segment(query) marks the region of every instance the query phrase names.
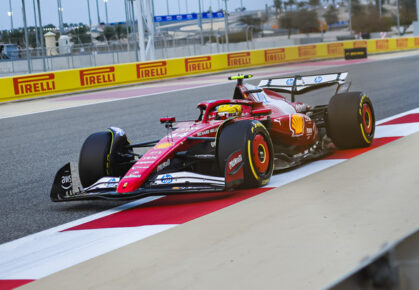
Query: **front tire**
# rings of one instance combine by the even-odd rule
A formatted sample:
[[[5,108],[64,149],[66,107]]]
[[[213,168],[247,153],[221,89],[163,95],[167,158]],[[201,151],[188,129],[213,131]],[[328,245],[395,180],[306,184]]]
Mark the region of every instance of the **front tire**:
[[[327,132],[336,146],[342,149],[363,147],[367,147],[371,145],[374,136],[375,128],[375,119],[374,112],[371,100],[367,97],[365,93],[359,92],[348,92],[333,96],[329,102],[327,120]]]
[[[111,141],[112,143],[112,137],[110,132],[98,132],[89,136],[85,141],[83,145],[80,153],[79,162],[79,174],[81,182],[84,187],[90,186],[99,179],[107,175],[109,168],[108,162],[107,162],[110,151]]]
[[[273,155],[274,155],[272,142],[269,133],[263,124],[258,121],[252,120],[245,120],[229,124],[223,127],[217,140],[217,158],[220,171],[224,174],[227,160],[231,154],[238,150],[242,151],[244,166],[244,180],[241,187],[246,188],[254,188],[266,185],[269,181],[273,171]]]

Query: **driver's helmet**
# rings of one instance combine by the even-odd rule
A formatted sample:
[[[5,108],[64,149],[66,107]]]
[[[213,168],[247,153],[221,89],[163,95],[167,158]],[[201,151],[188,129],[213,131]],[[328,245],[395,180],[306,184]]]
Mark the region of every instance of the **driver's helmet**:
[[[239,116],[242,114],[242,106],[237,104],[227,104],[225,105],[221,105],[218,107],[217,114],[220,119],[224,119],[232,117]]]

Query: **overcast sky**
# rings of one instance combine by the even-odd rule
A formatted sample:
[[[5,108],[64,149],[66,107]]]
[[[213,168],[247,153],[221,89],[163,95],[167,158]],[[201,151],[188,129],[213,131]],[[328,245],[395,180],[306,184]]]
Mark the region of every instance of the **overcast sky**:
[[[88,23],[87,0],[61,0],[63,8],[63,18],[65,23],[80,23],[78,22]],[[188,12],[198,12],[198,0],[154,0],[155,10],[156,15],[167,15],[166,1],[169,3],[169,14],[186,13],[186,3],[188,7]],[[40,0],[41,6],[42,21],[44,25],[51,23],[58,27],[57,0]],[[115,22],[124,21],[125,17],[124,0],[108,0],[108,14],[110,22]],[[265,4],[272,5],[274,0],[228,0],[228,9],[233,10],[240,6],[240,1],[248,10],[261,9],[265,8]],[[0,0],[0,30],[10,29],[10,17],[8,16],[9,6],[9,0]],[[12,4],[13,18],[14,28],[23,27],[22,8],[22,0],[11,0]],[[98,21],[97,17],[96,2],[99,1],[99,9],[101,22],[105,22],[105,9],[104,0],[90,0],[92,23],[94,26]],[[34,17],[33,2],[37,0],[25,0],[28,26],[34,26]],[[213,10],[217,10],[224,5],[224,0],[201,0],[203,10],[207,10],[212,5]]]

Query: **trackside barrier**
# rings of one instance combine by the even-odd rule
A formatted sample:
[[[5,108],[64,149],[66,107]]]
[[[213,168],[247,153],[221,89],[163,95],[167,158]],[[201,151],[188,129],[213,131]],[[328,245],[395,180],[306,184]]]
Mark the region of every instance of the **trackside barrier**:
[[[114,65],[52,72],[11,77],[0,78],[0,102],[50,95],[121,85],[176,77],[258,66],[264,66],[299,61],[344,57],[344,49],[351,48],[366,47],[368,54],[415,49],[419,49],[419,37],[410,37],[408,38],[399,38],[347,41],[275,48],[245,51],[220,54],[204,55],[200,56]]]

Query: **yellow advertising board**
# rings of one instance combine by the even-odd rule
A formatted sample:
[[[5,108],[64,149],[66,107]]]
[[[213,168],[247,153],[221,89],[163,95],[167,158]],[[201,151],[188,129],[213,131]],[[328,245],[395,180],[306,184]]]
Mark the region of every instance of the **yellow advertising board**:
[[[369,54],[415,49],[419,49],[419,37],[412,37],[408,38],[399,38],[346,41],[264,49],[234,52],[230,53],[197,56],[182,58],[132,63],[59,71],[46,73],[0,78],[0,86],[2,90],[0,97],[0,102],[28,98],[89,90],[98,88],[143,82],[154,80],[222,71],[234,70],[248,67],[265,66],[318,59],[325,59],[340,58],[344,56],[344,49],[351,48],[366,47]]]

